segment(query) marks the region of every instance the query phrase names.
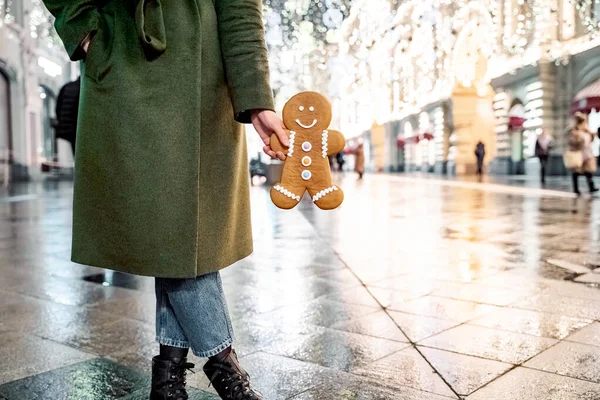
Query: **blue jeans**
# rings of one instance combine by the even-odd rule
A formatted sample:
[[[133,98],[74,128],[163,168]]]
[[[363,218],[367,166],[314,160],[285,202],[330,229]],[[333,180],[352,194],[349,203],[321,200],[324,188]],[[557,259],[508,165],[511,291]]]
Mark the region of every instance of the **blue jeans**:
[[[214,356],[231,346],[233,341],[233,329],[228,311],[219,272],[215,272],[195,278],[179,279],[155,278],[155,286],[157,302],[156,313],[156,340],[162,345],[191,349],[194,355],[204,358]]]

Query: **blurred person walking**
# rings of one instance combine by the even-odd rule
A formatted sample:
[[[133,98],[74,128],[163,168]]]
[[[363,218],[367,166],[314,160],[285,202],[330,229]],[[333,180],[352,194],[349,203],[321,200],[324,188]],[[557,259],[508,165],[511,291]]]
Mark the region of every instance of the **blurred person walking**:
[[[358,146],[355,157],[355,165],[354,170],[359,176],[359,180],[363,178],[364,171],[365,165],[364,145],[362,143],[358,145]]]
[[[580,195],[578,180],[581,175],[585,176],[588,184],[589,192],[593,193],[599,190],[594,184],[592,174],[597,170],[597,161],[593,154],[592,143],[594,135],[588,128],[586,116],[578,111],[573,118],[573,127],[568,130],[568,149],[564,155],[564,162],[566,167],[572,170],[573,189],[576,194]]]
[[[60,89],[56,104],[56,121],[54,125],[55,133],[56,138],[64,139],[71,144],[73,155],[75,155],[76,137],[78,113],[79,113],[79,105],[81,82],[81,77],[78,77],[75,81],[67,83]]]
[[[341,172],[343,171],[343,167],[345,163],[345,156],[344,152],[340,152],[336,154],[336,158],[340,173]]]
[[[204,371],[221,398],[231,400],[262,400],[262,396],[251,387],[249,376],[240,364],[232,347],[233,330],[221,282],[220,270],[251,254],[252,246],[247,150],[242,123],[252,123],[266,146],[262,149],[273,158],[286,158],[271,149],[269,138],[274,133],[286,147],[289,143],[281,120],[274,111],[260,0],[110,1],[74,0],[43,0],[49,11],[56,17],[55,26],[72,61],[82,61],[81,104],[78,128],[74,196],[72,261],[131,274],[155,277],[156,307],[156,339],[160,345],[160,353],[152,359],[151,400],[188,400],[185,372],[195,366],[186,360],[189,348],[198,357],[208,358]]]
[[[485,154],[485,145],[480,140],[476,145],[475,152],[474,152],[476,157],[477,167],[477,172],[476,170],[477,175],[481,177],[483,174],[483,166]]]
[[[551,135],[544,131],[538,136],[536,143],[535,150],[535,156],[539,159],[541,168],[540,172],[541,176],[541,184],[545,185],[546,181],[547,165],[551,149],[553,148],[553,139]]]

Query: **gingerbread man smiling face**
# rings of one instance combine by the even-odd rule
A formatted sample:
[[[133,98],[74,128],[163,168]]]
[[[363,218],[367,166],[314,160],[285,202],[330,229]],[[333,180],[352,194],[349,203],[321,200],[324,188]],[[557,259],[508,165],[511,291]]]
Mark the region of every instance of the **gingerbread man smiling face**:
[[[287,154],[283,170],[282,181],[271,190],[271,197],[275,205],[284,209],[290,209],[297,205],[307,190],[315,204],[322,209],[332,209],[337,207],[342,203],[344,196],[340,188],[332,184],[328,156],[342,151],[345,146],[345,141],[343,136],[340,132],[328,129],[332,116],[332,107],[328,100],[317,92],[303,92],[293,96],[283,108],[283,122],[288,131],[290,146],[284,149],[274,134],[271,138],[271,147],[276,151],[281,151]]]
[[[309,130],[322,131],[328,128],[331,122],[332,116],[332,107],[328,100],[322,96],[312,92],[304,92],[295,96],[291,99],[286,104],[283,110],[283,120],[286,127],[293,131]]]

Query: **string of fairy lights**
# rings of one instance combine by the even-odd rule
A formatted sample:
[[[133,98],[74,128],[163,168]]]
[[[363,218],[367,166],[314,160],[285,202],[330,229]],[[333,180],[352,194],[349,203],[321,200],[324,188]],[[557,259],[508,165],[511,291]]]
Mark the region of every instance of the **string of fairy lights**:
[[[264,16],[274,87],[277,97],[284,98],[300,90],[315,89],[327,92],[335,92],[375,83],[383,86],[404,104],[415,104],[435,99],[454,82],[456,71],[465,68],[474,50],[481,50],[498,62],[490,63],[491,74],[505,73],[545,58],[563,63],[569,54],[600,42],[600,0],[303,0],[264,0]],[[31,37],[44,40],[51,46],[60,43],[52,27],[53,21],[40,0],[25,0],[25,12]],[[24,3],[13,0],[0,0],[0,25],[15,23],[15,6]],[[330,84],[334,75],[343,88]]]
[[[342,26],[343,38],[340,55],[348,61],[334,74],[342,83],[342,97],[347,99],[348,115],[358,112],[366,116],[355,116],[350,125],[360,125],[356,130],[368,129],[374,120],[380,122],[419,112],[424,106],[449,97],[455,85],[476,86],[479,75],[478,90],[486,90],[484,84],[491,78],[514,72],[520,68],[544,61],[567,63],[571,55],[600,45],[600,0],[408,0],[395,3],[388,0],[355,0],[352,11]],[[378,69],[390,71],[386,76],[379,73]],[[391,21],[386,15],[394,16]]]

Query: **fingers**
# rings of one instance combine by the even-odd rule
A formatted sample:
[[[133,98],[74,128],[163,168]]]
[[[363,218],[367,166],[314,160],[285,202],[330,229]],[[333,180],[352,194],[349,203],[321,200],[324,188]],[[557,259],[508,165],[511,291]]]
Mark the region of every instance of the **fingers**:
[[[276,153],[268,146],[264,146],[263,149],[264,153],[268,155],[271,159],[275,159],[278,158]]]
[[[278,159],[285,162],[286,156],[283,152],[276,152],[271,149],[270,146],[264,146],[263,149],[264,153],[268,155],[272,159]]]
[[[289,139],[285,131],[282,127],[276,125],[273,129],[274,133],[276,134],[278,138],[280,143],[285,147],[289,147]]]

